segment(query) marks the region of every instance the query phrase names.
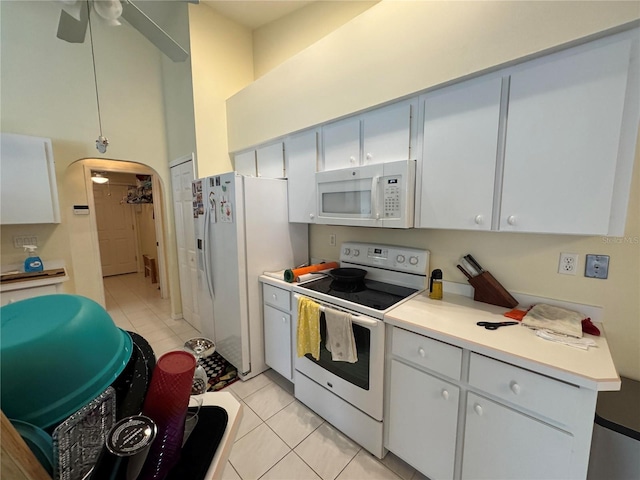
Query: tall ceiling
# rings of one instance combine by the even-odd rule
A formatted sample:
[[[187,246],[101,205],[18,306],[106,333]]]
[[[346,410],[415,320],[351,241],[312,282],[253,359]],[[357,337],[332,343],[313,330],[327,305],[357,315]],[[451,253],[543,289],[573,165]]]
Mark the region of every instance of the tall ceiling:
[[[292,0],[277,1],[265,0],[256,0],[252,1],[238,0],[200,0],[200,2],[209,6],[225,17],[251,29],[255,29],[287,15],[300,8],[312,3],[312,1]]]

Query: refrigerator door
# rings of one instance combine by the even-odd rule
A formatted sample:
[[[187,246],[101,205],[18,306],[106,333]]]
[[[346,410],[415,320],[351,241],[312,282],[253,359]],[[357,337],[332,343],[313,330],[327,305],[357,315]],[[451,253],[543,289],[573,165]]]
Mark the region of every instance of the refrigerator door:
[[[244,213],[243,178],[233,173],[228,173],[219,176],[211,177],[213,185],[210,192],[211,204],[207,240],[207,255],[210,266],[210,281],[213,294],[213,305],[215,340],[217,352],[238,369],[240,374],[250,371],[249,318],[248,312]]]
[[[197,298],[199,306],[201,325],[201,332],[204,337],[215,340],[215,336],[213,318],[213,301],[209,278],[209,259],[206,253],[209,241],[205,241],[205,234],[208,230],[208,225],[210,217],[209,206],[207,205],[209,178],[204,178],[193,181],[193,189],[194,217],[196,244],[197,272]]]

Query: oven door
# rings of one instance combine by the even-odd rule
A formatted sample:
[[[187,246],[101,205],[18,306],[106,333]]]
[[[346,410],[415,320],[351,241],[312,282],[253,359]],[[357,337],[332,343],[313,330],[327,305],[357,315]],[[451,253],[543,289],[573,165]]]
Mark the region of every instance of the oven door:
[[[384,323],[380,320],[353,313],[352,323],[357,352],[358,361],[354,363],[332,361],[330,352],[326,349],[326,324],[324,313],[320,314],[320,322],[321,341],[320,350],[320,358],[317,362],[311,355],[296,358],[295,362],[296,370],[377,420],[382,422],[383,406],[383,377],[384,355]],[[295,333],[297,330],[297,310],[295,316]]]

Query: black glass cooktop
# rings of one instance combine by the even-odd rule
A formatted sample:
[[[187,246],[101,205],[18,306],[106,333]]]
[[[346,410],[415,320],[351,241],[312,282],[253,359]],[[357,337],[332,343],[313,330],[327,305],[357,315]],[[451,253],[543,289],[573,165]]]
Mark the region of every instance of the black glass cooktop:
[[[378,310],[385,310],[400,301],[418,291],[419,290],[366,279],[362,282],[354,283],[347,283],[337,282],[330,277],[326,277],[300,285],[300,287],[305,288],[355,303]]]

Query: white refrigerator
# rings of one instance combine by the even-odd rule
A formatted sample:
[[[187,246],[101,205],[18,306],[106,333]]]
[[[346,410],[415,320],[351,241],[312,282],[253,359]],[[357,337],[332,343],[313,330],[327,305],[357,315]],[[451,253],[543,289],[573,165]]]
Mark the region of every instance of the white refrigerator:
[[[198,297],[201,314],[202,334],[215,342],[217,352],[238,369],[239,378],[246,380],[266,370],[264,355],[264,334],[262,310],[262,296],[258,278],[264,271],[278,271],[308,262],[308,228],[306,224],[290,224],[287,218],[287,180],[243,176],[235,172],[194,180],[193,187],[198,266]]]

